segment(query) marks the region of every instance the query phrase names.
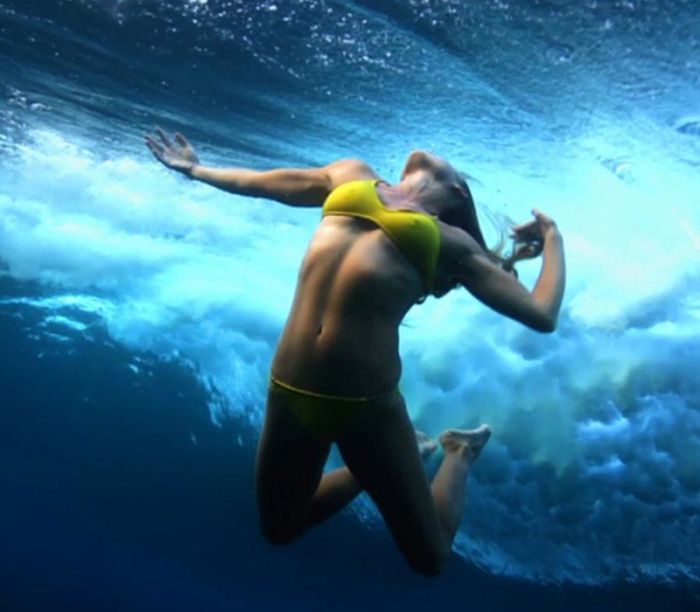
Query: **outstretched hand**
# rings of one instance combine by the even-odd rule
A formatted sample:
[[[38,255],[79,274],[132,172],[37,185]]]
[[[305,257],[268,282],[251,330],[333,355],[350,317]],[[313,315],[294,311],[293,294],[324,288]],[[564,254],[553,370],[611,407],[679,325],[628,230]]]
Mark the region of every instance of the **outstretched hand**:
[[[184,136],[179,133],[175,133],[173,142],[161,128],[155,127],[155,134],[148,134],[144,136],[145,142],[147,146],[157,160],[167,167],[185,174],[189,175],[195,165],[199,165],[199,159],[193,148]]]

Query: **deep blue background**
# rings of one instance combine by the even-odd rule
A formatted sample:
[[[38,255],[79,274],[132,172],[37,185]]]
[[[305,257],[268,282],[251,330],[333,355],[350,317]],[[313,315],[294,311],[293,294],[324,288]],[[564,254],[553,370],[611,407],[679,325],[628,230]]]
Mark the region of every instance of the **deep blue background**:
[[[212,426],[207,405],[207,396],[191,370],[144,355],[146,375],[136,377],[128,367],[135,356],[112,342],[96,320],[81,319],[94,325],[88,339],[77,333],[71,344],[32,339],[28,334],[43,317],[31,306],[8,304],[0,307],[0,484],[3,493],[0,508],[0,600],[3,610],[212,610],[356,610],[360,608],[417,610],[439,606],[483,606],[490,610],[648,611],[697,609],[698,600],[691,588],[627,585],[598,588],[540,586],[483,574],[454,555],[445,574],[430,580],[408,571],[385,531],[367,531],[349,514],[341,514],[288,548],[272,547],[259,535],[252,492],[254,448],[247,442],[240,446],[236,439],[253,440],[256,434],[238,420]],[[39,288],[5,278],[0,285],[0,297],[38,295]]]

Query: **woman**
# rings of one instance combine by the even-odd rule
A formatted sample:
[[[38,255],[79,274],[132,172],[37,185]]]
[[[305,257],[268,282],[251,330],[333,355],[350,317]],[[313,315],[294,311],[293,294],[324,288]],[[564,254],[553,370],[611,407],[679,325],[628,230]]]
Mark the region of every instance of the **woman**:
[[[386,184],[366,163],[356,160],[341,160],[320,168],[260,171],[203,167],[186,139],[177,133],[173,141],[160,129],[145,139],[154,156],[167,167],[231,193],[274,200],[291,206],[323,206],[323,218],[310,243],[300,270],[295,298],[272,365],[265,422],[257,454],[256,477],[260,519],[264,535],[273,543],[284,545],[345,506],[365,489],[379,508],[401,552],[413,569],[428,576],[441,572],[462,517],[467,474],[491,434],[486,425],[474,430],[449,430],[439,437],[445,456],[432,483],[428,483],[415,434],[397,385],[401,374],[398,327],[407,310],[430,294],[439,297],[460,284],[487,306],[538,331],[551,332],[555,328],[564,290],[564,261],[562,240],[552,219],[535,210],[532,222],[513,228],[517,251],[504,263],[486,249],[469,189],[461,175],[448,162],[420,150],[410,154],[398,185]],[[531,293],[510,272],[514,262],[543,252],[542,270]],[[332,443],[336,443],[347,467],[322,474]],[[424,453],[430,450],[430,441],[422,440]]]

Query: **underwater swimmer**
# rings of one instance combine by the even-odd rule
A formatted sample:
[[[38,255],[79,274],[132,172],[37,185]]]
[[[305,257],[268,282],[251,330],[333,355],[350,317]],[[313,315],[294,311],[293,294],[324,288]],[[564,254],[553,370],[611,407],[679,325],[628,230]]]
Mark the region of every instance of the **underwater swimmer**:
[[[401,372],[398,325],[411,307],[429,295],[439,297],[461,285],[487,306],[540,332],[554,331],[566,283],[562,239],[553,220],[536,210],[532,222],[513,228],[514,254],[504,261],[486,248],[469,188],[461,175],[446,160],[418,150],[409,156],[398,184],[383,182],[369,165],[360,160],[341,160],[320,168],[259,171],[238,168],[222,169],[203,166],[187,140],[178,133],[172,141],[160,128],[145,140],[153,155],[167,167],[231,193],[268,199],[292,206],[321,207],[323,216],[304,256],[292,307],[272,364],[265,420],[256,458],[256,486],[262,532],[273,544],[288,544],[315,524],[333,515],[365,489],[380,510],[401,552],[414,570],[427,575],[439,574],[448,556],[463,513],[467,475],[490,436],[489,428],[445,431],[439,438],[445,456],[431,484],[421,460],[438,445],[413,429],[403,398],[397,387]],[[515,261],[543,255],[540,276],[530,292],[511,273]],[[333,442],[337,445],[346,467],[322,473]]]

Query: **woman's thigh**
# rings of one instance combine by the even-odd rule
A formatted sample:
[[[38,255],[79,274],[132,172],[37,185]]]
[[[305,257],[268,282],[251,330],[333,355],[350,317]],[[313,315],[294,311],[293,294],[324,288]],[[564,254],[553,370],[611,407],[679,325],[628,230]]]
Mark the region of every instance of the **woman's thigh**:
[[[303,529],[308,510],[322,476],[324,466],[330,450],[330,443],[309,432],[299,421],[290,403],[294,401],[294,397],[271,389],[268,394],[265,421],[258,447],[256,462],[256,484],[259,514],[263,531],[267,538],[276,543],[286,543],[300,534]]]
[[[398,391],[392,399],[354,421],[336,441],[347,466],[377,505],[398,546],[411,566],[423,573],[433,574],[438,571],[449,551],[439,523],[426,473],[417,445],[414,429],[407,414],[403,398]]]

